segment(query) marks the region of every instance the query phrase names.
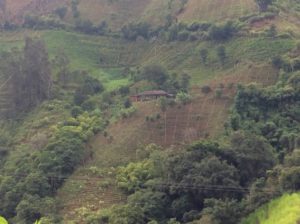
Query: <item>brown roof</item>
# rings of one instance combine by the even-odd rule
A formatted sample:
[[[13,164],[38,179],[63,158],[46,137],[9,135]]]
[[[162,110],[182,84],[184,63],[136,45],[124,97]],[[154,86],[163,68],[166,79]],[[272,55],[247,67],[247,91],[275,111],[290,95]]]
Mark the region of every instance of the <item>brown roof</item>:
[[[174,96],[172,94],[168,94],[168,93],[162,90],[153,90],[149,91],[145,91],[141,93],[131,96],[131,97],[135,97],[150,96],[166,96],[170,97]]]
[[[155,95],[153,96],[164,95],[168,95],[168,93],[162,90],[154,90],[150,91],[145,91],[136,95],[141,96],[151,96]]]

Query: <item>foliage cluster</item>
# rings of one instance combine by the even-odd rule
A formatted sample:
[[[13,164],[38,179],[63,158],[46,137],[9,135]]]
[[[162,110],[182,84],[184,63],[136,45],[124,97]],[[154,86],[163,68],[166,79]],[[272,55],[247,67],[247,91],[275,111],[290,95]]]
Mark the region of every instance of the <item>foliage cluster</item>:
[[[147,23],[139,22],[141,23],[131,23],[122,27],[121,31],[123,35],[124,38],[128,40],[134,41],[139,37],[143,37],[144,39],[148,39],[150,36],[151,30],[151,26]]]
[[[22,52],[16,50],[2,55],[3,64],[1,64],[1,70],[5,75],[8,81],[3,87],[8,94],[6,98],[4,98],[8,105],[4,114],[0,114],[5,117],[14,117],[21,114],[20,113],[28,111],[51,97],[52,77],[51,68],[46,48],[44,42],[27,38],[25,42],[25,46]]]
[[[189,146],[187,149],[180,152],[171,152],[153,151],[144,161],[133,163],[119,169],[117,177],[117,184],[129,194],[127,205],[121,206],[115,206],[111,210],[94,217],[94,220],[101,220],[100,223],[168,223],[176,220],[182,223],[187,223],[200,218],[205,215],[209,215],[219,223],[236,223],[243,214],[245,206],[241,201],[247,193],[243,189],[251,185],[254,180],[266,176],[266,171],[274,166],[275,160],[273,150],[271,146],[263,139],[256,136],[246,136],[243,132],[233,134],[230,146],[221,146],[214,142],[202,141]],[[94,223],[92,218],[89,223]],[[251,148],[248,147],[253,144]]]
[[[153,84],[152,88],[154,88],[167,91],[168,93],[175,94],[178,92],[182,91],[183,92],[187,92],[190,86],[190,81],[191,77],[188,74],[184,73],[178,77],[177,73],[169,74],[169,73],[165,68],[159,65],[153,64],[155,65],[149,65],[144,67],[141,72],[136,75],[136,77],[134,77],[134,81],[137,81],[146,80]]]
[[[65,29],[66,27],[66,25],[56,18],[49,17],[34,15],[27,15],[26,17],[25,15],[23,26],[25,28],[41,30],[46,29]],[[6,29],[11,28],[8,25]]]
[[[84,113],[76,118],[72,118],[52,127],[54,133],[48,144],[40,151],[37,151],[30,155],[28,155],[24,158],[20,158],[14,163],[20,168],[13,171],[6,171],[0,181],[0,190],[1,202],[0,209],[6,217],[15,217],[14,220],[21,223],[32,223],[43,216],[54,216],[57,203],[51,198],[64,181],[84,159],[90,153],[84,149],[84,143],[92,136],[105,128],[105,123],[101,118]],[[28,161],[32,161],[30,164]]]

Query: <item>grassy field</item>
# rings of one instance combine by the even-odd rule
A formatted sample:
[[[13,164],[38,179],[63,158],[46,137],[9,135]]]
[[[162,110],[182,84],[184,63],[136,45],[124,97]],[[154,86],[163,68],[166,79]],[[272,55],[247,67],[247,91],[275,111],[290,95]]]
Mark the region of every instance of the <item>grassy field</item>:
[[[61,31],[42,31],[38,32],[22,31],[23,32],[2,33],[0,39],[0,51],[6,51],[13,47],[21,47],[25,36],[41,37],[45,41],[51,58],[63,52],[70,58],[71,66],[71,70],[84,70],[103,81],[108,89],[114,89],[122,85],[126,85],[129,80],[121,74],[125,67],[142,67],[149,64],[160,64],[170,71],[170,73],[175,72],[179,74],[186,73],[192,76],[192,81],[195,85],[199,85],[203,82],[230,71],[239,63],[250,61],[260,64],[268,62],[272,56],[284,54],[295,46],[295,41],[291,39],[271,39],[259,37],[245,38],[236,38],[222,44],[226,47],[227,56],[226,67],[220,65],[216,52],[219,44],[211,42],[175,42],[169,43],[129,42],[116,38],[94,36],[90,36],[71,32]],[[208,61],[207,65],[203,65],[200,60],[200,49],[205,48],[209,50]]]
[[[246,219],[241,222],[241,224],[298,224],[300,221],[300,193],[295,193],[290,195],[287,194],[279,198],[274,200],[260,208],[252,214]]]

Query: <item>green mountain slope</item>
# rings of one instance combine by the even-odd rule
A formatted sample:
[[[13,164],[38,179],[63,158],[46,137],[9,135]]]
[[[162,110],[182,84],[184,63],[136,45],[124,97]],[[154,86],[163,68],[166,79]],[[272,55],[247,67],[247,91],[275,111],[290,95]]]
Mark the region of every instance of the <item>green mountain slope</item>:
[[[10,51],[21,65],[20,77],[26,76],[28,70],[18,58],[23,50],[25,38],[41,39],[45,44],[52,69],[53,85],[53,94],[27,113],[20,111],[19,117],[0,120],[0,194],[4,202],[0,204],[0,215],[5,214],[13,224],[25,223],[45,216],[44,222],[65,223],[107,223],[109,218],[118,221],[118,215],[136,218],[143,216],[141,220],[123,223],[176,223],[172,218],[176,217],[180,224],[200,219],[200,223],[210,224],[222,219],[222,215],[228,220],[227,211],[237,213],[241,210],[235,199],[247,198],[248,191],[256,184],[256,178],[266,177],[267,168],[284,163],[284,156],[289,156],[300,143],[297,133],[299,120],[298,105],[298,72],[300,68],[299,23],[299,3],[295,0],[274,2],[267,12],[260,13],[254,0],[225,0],[219,1],[197,0],[67,0],[63,1],[31,0],[19,2],[8,0],[1,5],[0,20],[4,26],[0,36],[0,50],[5,60],[0,61],[0,111],[6,111],[10,96],[9,73],[6,67],[13,66],[6,51]],[[244,220],[242,224],[291,224],[299,221],[299,194],[291,194],[272,201]],[[250,147],[254,144],[243,139],[247,134],[236,135],[242,139],[230,139],[233,132],[253,131],[255,143],[264,143],[275,159],[266,165],[257,163],[263,167],[247,182],[244,173],[257,166],[251,157],[263,154]],[[148,102],[130,102],[130,96],[140,91],[162,89],[178,95],[176,99],[164,101],[160,99]],[[166,171],[165,163],[169,165],[168,172],[181,172],[182,179],[176,179],[177,173],[171,178],[171,186],[164,172],[149,173],[147,160],[160,163],[162,170]],[[129,163],[127,180],[140,183],[128,192],[118,185],[116,178]],[[205,201],[216,196],[208,192],[212,189],[198,190],[202,187],[202,177],[210,187],[226,183],[228,188],[214,201]],[[167,75],[160,85],[150,77],[156,72],[145,73],[146,67],[160,64],[158,75]],[[194,141],[205,141],[194,148],[202,159],[193,161],[191,168],[188,161],[193,159],[193,153],[184,159]],[[244,154],[236,155],[235,151],[244,150],[254,154],[244,158],[251,165],[240,168],[239,160]],[[163,214],[152,212],[160,199],[166,199],[163,203],[171,208]],[[232,179],[221,182],[223,166],[230,169]],[[130,27],[128,34],[122,28],[130,23],[146,25],[149,29],[144,33],[143,27]],[[103,33],[94,31],[104,20],[106,25]],[[160,185],[142,195],[148,188],[148,181]],[[294,103],[277,104],[277,99],[287,99]],[[249,111],[234,111],[236,105],[241,105]],[[151,196],[152,204],[146,204],[147,198],[140,200],[141,195],[146,197]],[[220,146],[206,144],[206,140],[219,142]],[[144,210],[130,210],[140,203]],[[245,147],[240,150],[238,141],[245,141]],[[183,88],[184,78],[188,79],[188,88]],[[153,142],[161,147],[145,147]],[[264,105],[272,105],[271,111],[265,110]],[[207,155],[201,154],[202,147],[208,151]],[[208,171],[197,179],[202,169]],[[66,12],[59,18],[58,9]],[[135,166],[145,168],[141,174]],[[211,170],[218,169],[217,178]],[[273,186],[279,188],[281,179]],[[229,195],[230,201],[225,200],[224,195]],[[205,221],[207,215],[212,222]],[[193,201],[193,195],[200,201]],[[33,55],[31,64],[35,65]],[[233,220],[241,218],[236,215]],[[22,26],[25,19],[27,25]]]

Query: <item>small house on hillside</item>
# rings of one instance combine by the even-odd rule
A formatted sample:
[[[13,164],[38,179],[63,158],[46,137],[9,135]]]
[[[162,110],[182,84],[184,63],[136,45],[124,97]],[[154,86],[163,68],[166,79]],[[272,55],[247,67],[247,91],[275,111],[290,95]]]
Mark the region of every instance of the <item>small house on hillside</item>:
[[[151,91],[147,91],[134,95],[131,96],[131,101],[135,102],[144,101],[153,100],[157,99],[161,97],[171,98],[174,97],[173,95],[166,92],[162,90],[153,90]]]

